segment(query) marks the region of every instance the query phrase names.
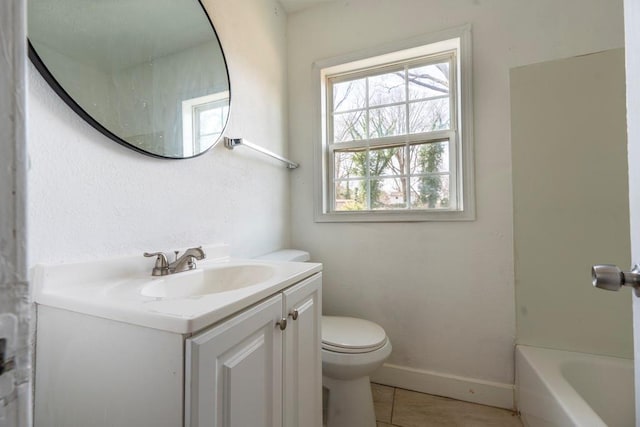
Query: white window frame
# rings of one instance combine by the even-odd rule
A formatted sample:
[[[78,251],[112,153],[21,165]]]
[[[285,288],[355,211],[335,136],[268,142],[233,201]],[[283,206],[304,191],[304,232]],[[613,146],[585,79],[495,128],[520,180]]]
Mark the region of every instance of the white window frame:
[[[313,66],[313,75],[317,100],[314,115],[314,127],[316,138],[316,151],[314,190],[314,217],[316,222],[393,222],[416,221],[467,221],[475,219],[475,203],[473,179],[473,128],[471,74],[471,27],[466,26],[390,44],[342,56],[316,62]],[[333,211],[334,171],[332,151],[344,143],[331,143],[327,118],[330,113],[327,93],[329,76],[361,72],[366,75],[377,68],[399,63],[450,54],[454,50],[454,65],[458,72],[453,71],[452,96],[456,96],[456,111],[451,112],[452,130],[429,132],[428,140],[445,139],[450,141],[450,189],[451,209],[401,209],[354,211]],[[369,147],[387,144],[391,141],[387,137],[384,141],[368,140]],[[407,145],[417,139],[412,135],[401,135],[395,142],[407,140]]]

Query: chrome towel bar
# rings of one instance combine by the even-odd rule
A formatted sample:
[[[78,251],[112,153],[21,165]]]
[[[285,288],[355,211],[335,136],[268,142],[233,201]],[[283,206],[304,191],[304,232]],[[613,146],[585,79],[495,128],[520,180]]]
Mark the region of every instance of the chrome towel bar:
[[[238,145],[242,145],[276,159],[285,163],[288,169],[295,169],[299,167],[299,164],[291,161],[260,146],[254,144],[241,138],[232,138],[224,137],[224,143],[225,147],[231,150]]]

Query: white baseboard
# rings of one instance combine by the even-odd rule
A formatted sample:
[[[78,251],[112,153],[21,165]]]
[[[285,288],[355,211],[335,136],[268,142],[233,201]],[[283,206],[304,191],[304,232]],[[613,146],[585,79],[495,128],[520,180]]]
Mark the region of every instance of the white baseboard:
[[[469,378],[389,364],[385,364],[370,377],[372,382],[445,397],[507,409],[514,409],[514,385]]]

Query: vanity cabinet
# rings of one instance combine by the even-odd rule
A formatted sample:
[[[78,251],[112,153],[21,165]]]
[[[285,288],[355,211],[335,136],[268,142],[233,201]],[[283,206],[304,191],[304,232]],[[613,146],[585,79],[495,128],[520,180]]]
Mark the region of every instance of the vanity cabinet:
[[[284,336],[284,427],[320,427],[322,423],[321,322],[321,279],[317,278],[288,289],[283,292],[285,312],[288,318],[288,324]]]
[[[179,334],[41,305],[37,306],[36,368],[34,426],[68,426],[205,427],[321,427],[321,392],[321,273],[317,273],[193,334]],[[287,326],[280,328],[284,318]]]
[[[262,426],[267,427],[305,427],[320,426],[321,420],[320,299],[320,277],[312,277],[227,320],[186,340],[186,399],[185,426],[192,427]]]

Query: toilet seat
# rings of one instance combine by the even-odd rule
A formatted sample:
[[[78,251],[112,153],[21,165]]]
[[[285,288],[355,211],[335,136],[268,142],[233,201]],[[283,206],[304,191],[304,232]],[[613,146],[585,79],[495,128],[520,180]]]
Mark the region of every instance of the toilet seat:
[[[362,319],[348,317],[330,316],[322,316],[322,350],[340,353],[357,354],[373,352],[385,346],[387,342],[387,337],[383,328],[372,322]]]

